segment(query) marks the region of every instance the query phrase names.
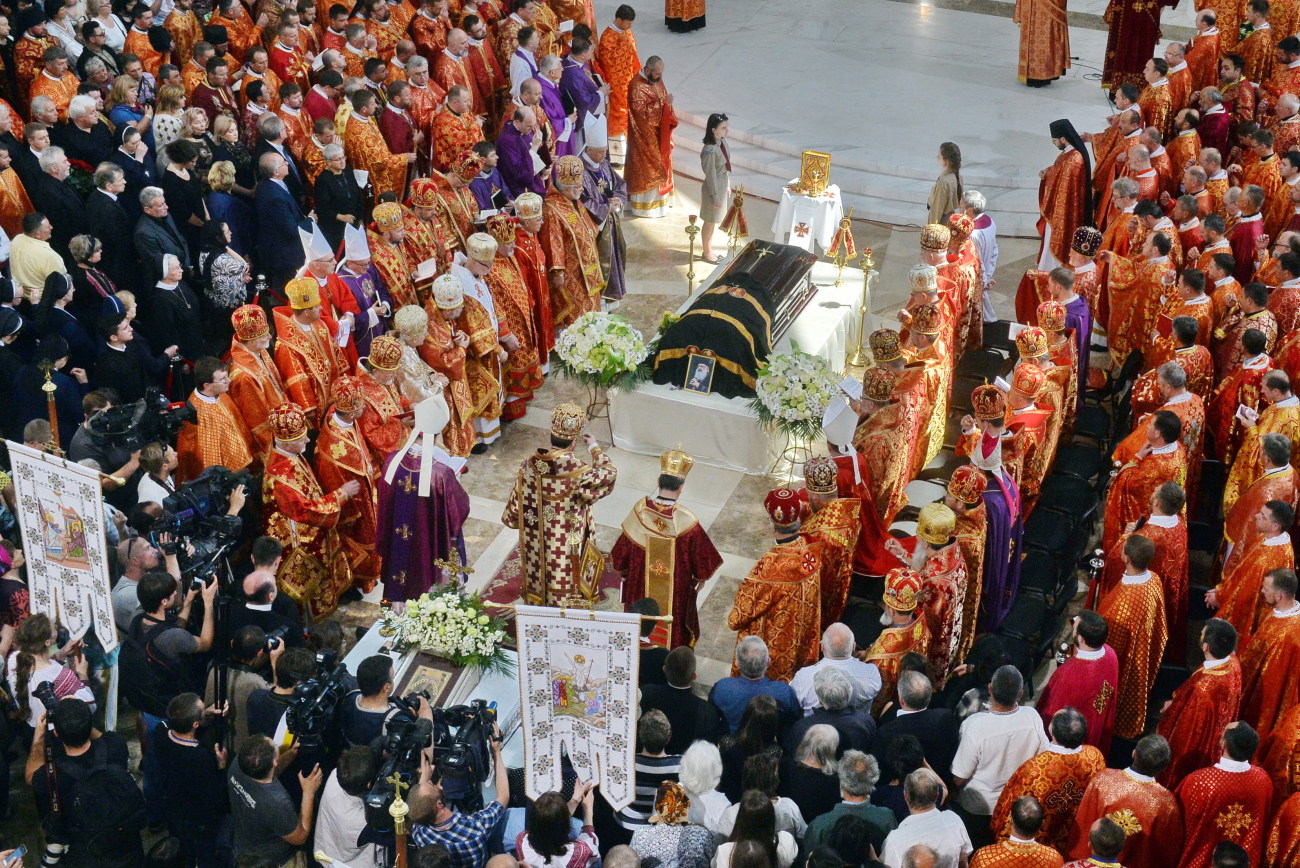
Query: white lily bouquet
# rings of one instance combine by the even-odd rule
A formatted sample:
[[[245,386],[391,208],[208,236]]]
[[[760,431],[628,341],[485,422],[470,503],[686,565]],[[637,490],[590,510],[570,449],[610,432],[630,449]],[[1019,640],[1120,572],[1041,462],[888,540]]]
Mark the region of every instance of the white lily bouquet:
[[[838,380],[825,359],[801,351],[794,344],[790,353],[773,355],[758,369],[755,388],[756,394],[750,403],[763,427],[776,430],[791,437],[812,440],[821,436],[823,414],[838,389]]]
[[[649,354],[642,334],[623,317],[597,311],[581,315],[563,333],[555,346],[560,362],[559,367],[562,373],[591,387],[631,388],[639,378],[638,369]]]
[[[407,601],[400,615],[388,609],[383,610],[378,626],[384,636],[392,636],[397,647],[404,650],[416,648],[432,655],[445,658],[457,666],[478,668],[484,672],[513,673],[512,662],[500,644],[507,638],[504,621],[486,614],[483,600],[477,595],[466,595],[450,586],[430,591],[413,600]]]

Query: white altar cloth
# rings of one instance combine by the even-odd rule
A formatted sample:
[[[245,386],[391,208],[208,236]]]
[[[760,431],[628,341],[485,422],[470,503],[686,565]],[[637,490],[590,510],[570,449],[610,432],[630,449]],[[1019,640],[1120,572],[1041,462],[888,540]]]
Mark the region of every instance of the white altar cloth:
[[[784,242],[815,253],[814,240],[824,253],[831,244],[844,212],[839,187],[830,183],[824,192],[816,196],[810,196],[792,191],[791,186],[798,183],[798,179],[794,179],[783,189],[777,213],[771,228],[774,238],[779,242]]]

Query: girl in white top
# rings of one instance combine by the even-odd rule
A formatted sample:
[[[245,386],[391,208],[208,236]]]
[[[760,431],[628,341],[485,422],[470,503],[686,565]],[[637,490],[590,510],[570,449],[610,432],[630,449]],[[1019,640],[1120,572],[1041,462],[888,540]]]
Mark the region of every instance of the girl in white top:
[[[75,671],[65,666],[59,658],[68,654],[68,649],[55,652],[56,633],[50,619],[44,614],[32,614],[19,626],[15,638],[18,650],[8,661],[7,670],[8,683],[27,723],[34,725],[40,714],[50,710],[31,692],[43,682],[48,682],[53,686],[55,695],[59,699],[74,697],[82,700],[94,708],[94,695],[86,685],[87,663],[84,655],[78,658]]]
[[[78,41],[77,23],[73,4],[65,3],[54,10],[54,14],[46,20],[46,29],[48,34],[55,37],[67,53],[70,66],[75,69],[76,63],[84,49],[83,44]]]
[[[123,50],[127,35],[127,28],[117,16],[111,12],[111,0],[87,0],[87,11],[89,16],[101,24],[105,32],[107,47],[119,53]]]
[[[796,838],[787,831],[776,832],[776,817],[773,801],[765,794],[755,789],[745,793],[740,802],[735,824],[728,841],[719,846],[712,863],[713,868],[742,868],[742,864],[733,866],[733,862],[751,864],[746,856],[749,844],[756,844],[766,850],[770,864],[778,868],[790,868],[798,852]],[[747,845],[733,859],[733,854],[741,843]]]

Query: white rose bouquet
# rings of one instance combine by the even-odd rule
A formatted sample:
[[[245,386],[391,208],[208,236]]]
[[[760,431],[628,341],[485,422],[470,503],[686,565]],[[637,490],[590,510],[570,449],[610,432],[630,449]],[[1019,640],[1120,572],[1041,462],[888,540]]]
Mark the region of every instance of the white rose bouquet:
[[[401,615],[387,609],[382,612],[379,626],[385,635],[392,635],[397,647],[402,649],[417,648],[430,654],[448,659],[457,666],[478,668],[485,672],[511,673],[513,668],[510,659],[501,646],[506,637],[504,621],[487,615],[482,599],[477,595],[468,596],[451,587],[431,590],[414,600],[407,601]]]
[[[597,311],[581,315],[565,330],[557,342],[556,348],[561,372],[591,387],[630,387],[639,378],[638,369],[649,354],[642,334],[623,317]]]
[[[802,352],[795,344],[790,353],[772,355],[758,370],[755,389],[756,394],[750,404],[763,426],[797,438],[811,440],[821,436],[823,414],[838,389],[838,380],[825,359]]]

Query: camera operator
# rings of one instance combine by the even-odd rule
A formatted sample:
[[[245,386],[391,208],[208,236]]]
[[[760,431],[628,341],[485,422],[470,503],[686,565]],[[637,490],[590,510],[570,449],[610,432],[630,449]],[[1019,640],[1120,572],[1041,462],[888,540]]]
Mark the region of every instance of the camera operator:
[[[276,571],[282,559],[283,546],[273,537],[262,536],[253,541],[251,552],[254,569],[243,580],[244,600],[230,608],[230,624],[233,631],[247,625],[256,625],[269,634],[282,635],[285,644],[291,647],[306,647],[306,637],[296,606],[290,599],[279,595],[276,579]]]
[[[167,709],[167,725],[154,730],[150,750],[156,754],[162,771],[162,786],[166,802],[165,814],[169,832],[181,841],[183,864],[189,868],[218,868],[226,862],[218,851],[218,840],[229,811],[225,780],[227,756],[224,746],[211,740],[210,721],[223,710],[207,706],[195,693],[184,693],[172,700]]]
[[[395,715],[410,716],[407,706],[391,699],[394,678],[392,661],[387,655],[379,654],[367,658],[359,664],[357,672],[358,689],[345,696],[339,707],[338,721],[345,741],[350,745],[371,745],[383,735],[388,720]],[[425,697],[417,697],[418,716],[432,720],[432,710]]]
[[[93,728],[91,707],[77,698],[64,698],[57,703],[50,718],[54,735],[47,734],[46,714],[39,715],[25,770],[25,780],[33,787],[47,842],[43,864],[59,863],[66,868],[136,868],[145,858],[140,836],[145,821],[143,799],[128,770],[128,748],[123,738],[115,732],[100,733]],[[51,798],[51,770],[54,783],[53,790],[57,803]],[[47,743],[51,751],[48,763],[45,754]]]
[[[298,775],[302,793],[301,804],[296,806],[288,791],[276,778],[277,749],[270,739],[262,736],[251,736],[240,748],[237,762],[227,778],[234,834],[234,854],[237,864],[246,859],[260,860],[257,864],[306,866],[306,859],[295,849],[309,841],[316,796],[323,782],[323,773],[319,766]]]
[[[336,770],[330,775],[322,790],[312,852],[322,851],[337,861],[349,864],[355,868],[384,868],[383,850],[374,845],[358,845],[358,840],[367,823],[365,811],[364,798],[371,787],[379,770],[379,758],[369,746],[355,746],[347,749],[339,756]]]
[[[179,582],[182,575],[175,549],[165,555],[152,545],[147,537],[132,536],[120,542],[117,547],[117,558],[124,572],[112,590],[114,618],[119,630],[125,632],[129,630],[134,619],[143,612],[138,599],[138,582],[148,572],[159,569],[160,565]],[[171,535],[161,534],[158,540],[169,548],[172,541]]]
[[[247,722],[249,738],[257,734],[273,738],[281,727],[284,716],[293,697],[296,685],[311,679],[316,673],[316,661],[314,655],[302,648],[292,648],[285,651],[274,666],[274,686],[267,690],[255,690],[249,696],[247,702]]]
[[[200,633],[197,637],[187,629],[195,599],[202,596],[205,612],[210,613],[219,587],[214,579],[203,585],[201,592],[191,587],[182,600],[179,584],[174,576],[160,571],[146,573],[137,585],[137,595],[143,613],[132,620],[128,634],[144,651],[144,672],[133,671],[123,657],[123,692],[141,713],[146,733],[142,746],[148,743],[149,734],[161,725],[169,703],[179,694],[196,691],[203,681],[193,658],[212,649],[215,618],[205,616]],[[142,781],[151,823],[160,823],[163,817],[163,798],[161,790],[161,772],[151,750],[143,749],[141,766]],[[179,604],[179,611],[174,615],[170,614]],[[143,683],[137,681],[143,676],[148,680]]]
[[[494,721],[491,744],[494,767],[495,800],[480,811],[467,816],[445,802],[442,787],[434,781],[434,770],[426,755],[422,764],[418,784],[411,789],[409,818],[412,823],[412,839],[417,848],[436,843],[446,847],[451,856],[452,868],[483,868],[487,858],[487,844],[494,830],[503,820],[509,800],[509,786],[506,767],[501,756],[502,737],[499,728]]]
[[[264,629],[254,625],[247,625],[235,631],[230,646],[227,668],[225,701],[227,705],[226,719],[234,729],[233,747],[236,751],[249,734],[249,698],[256,691],[266,691],[271,688],[276,664],[286,647],[283,641],[270,647]],[[209,671],[205,694],[208,704],[219,704],[220,700],[216,696],[216,667]]]
[[[92,419],[113,407],[118,398],[112,389],[102,388],[86,394],[82,400],[83,422],[76,430],[68,446],[68,460],[80,462],[88,458],[95,460],[103,474],[124,480],[120,485],[101,476],[101,483],[107,502],[125,513],[137,503],[140,449],[129,450],[117,442],[118,438],[95,434],[90,427]]]

